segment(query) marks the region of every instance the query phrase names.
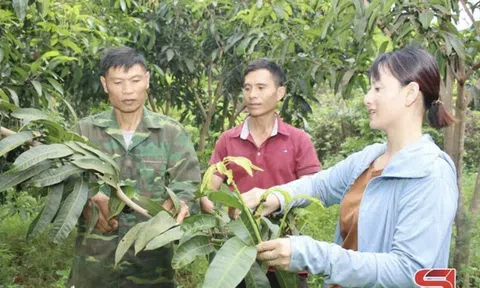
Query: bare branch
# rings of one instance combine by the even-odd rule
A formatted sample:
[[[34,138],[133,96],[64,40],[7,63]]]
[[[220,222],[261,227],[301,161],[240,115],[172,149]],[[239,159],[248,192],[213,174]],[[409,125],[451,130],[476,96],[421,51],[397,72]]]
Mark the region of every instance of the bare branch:
[[[196,101],[197,102],[201,112],[204,119],[207,119],[207,114],[204,107],[203,106],[201,102],[201,100],[196,89],[192,86],[194,85],[190,85],[193,91],[194,95],[194,97]]]
[[[477,37],[478,35],[480,38],[480,28],[476,22],[470,10],[468,9],[464,0],[460,0],[460,2],[462,5],[465,11],[472,22],[473,25],[477,33]]]
[[[470,70],[466,73],[465,78],[465,80],[468,80],[473,74],[474,73],[479,69],[480,69],[480,62],[479,62],[475,64],[469,69]]]
[[[0,126],[0,139],[6,137],[16,134],[17,132],[11,130],[7,128],[3,127]],[[25,142],[27,145],[32,146],[37,146],[41,144],[41,142],[35,141],[30,140],[30,141]]]

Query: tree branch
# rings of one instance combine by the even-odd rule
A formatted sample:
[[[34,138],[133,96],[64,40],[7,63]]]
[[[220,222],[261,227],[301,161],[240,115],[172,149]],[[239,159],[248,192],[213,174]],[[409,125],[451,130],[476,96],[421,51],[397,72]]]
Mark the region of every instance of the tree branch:
[[[0,126],[0,138],[2,138],[10,136],[15,134],[18,133],[7,128],[3,127]],[[37,146],[41,144],[41,142],[35,141],[30,140],[30,141],[25,142],[27,145],[32,146]]]
[[[468,9],[464,0],[460,0],[460,2],[462,5],[466,13],[472,22],[473,25],[477,33],[477,37],[478,35],[480,38],[480,28],[476,22],[470,10]]]
[[[480,69],[480,62],[479,62],[475,64],[474,64],[469,70],[466,74],[465,80],[469,80],[467,79],[474,74],[476,70]]]
[[[193,91],[194,97],[196,101],[197,102],[201,112],[204,119],[207,119],[207,114],[204,107],[203,106],[201,102],[201,100],[196,89],[194,88],[192,84],[189,86],[191,87]]]

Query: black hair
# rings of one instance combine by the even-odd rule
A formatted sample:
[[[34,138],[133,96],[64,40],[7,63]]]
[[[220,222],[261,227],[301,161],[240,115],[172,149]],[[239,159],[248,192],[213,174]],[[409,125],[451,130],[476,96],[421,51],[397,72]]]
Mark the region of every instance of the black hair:
[[[274,62],[266,58],[260,58],[249,63],[246,68],[244,72],[244,77],[251,72],[262,69],[268,70],[272,75],[274,79],[275,84],[278,86],[284,86],[286,79],[285,73],[281,66]]]
[[[417,83],[422,93],[425,110],[428,110],[428,119],[431,126],[438,129],[449,125],[457,121],[445,108],[439,98],[440,85],[441,81],[440,76],[439,69],[433,56],[427,52],[421,49],[413,47],[407,47],[405,48],[380,55],[374,62],[370,71],[370,77],[377,81],[380,79],[380,68],[385,68],[399,81],[402,86],[405,86],[412,82]]]
[[[105,51],[101,58],[101,72],[100,70],[102,76],[106,76],[110,68],[117,68],[122,67],[126,70],[130,69],[133,66],[138,64],[142,66],[146,71],[147,69],[146,61],[142,54],[141,54],[134,49],[129,47],[119,47],[117,48],[110,48]]]

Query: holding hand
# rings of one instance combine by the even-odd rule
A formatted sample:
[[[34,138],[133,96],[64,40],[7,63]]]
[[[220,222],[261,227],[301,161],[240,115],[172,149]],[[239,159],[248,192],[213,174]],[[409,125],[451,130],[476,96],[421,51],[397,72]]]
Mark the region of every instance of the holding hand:
[[[181,224],[185,218],[190,216],[189,209],[188,205],[182,200],[180,200],[181,205],[180,210],[178,212],[176,220],[177,220],[177,224]],[[165,210],[174,214],[176,213],[174,205],[172,200],[171,199],[167,199],[162,205]]]
[[[92,219],[93,209],[93,203],[95,203],[99,210],[98,220],[94,228],[95,231],[102,233],[108,233],[114,231],[118,226],[118,220],[115,218],[108,220],[110,216],[109,205],[109,197],[103,193],[99,192],[86,202],[87,204],[83,211],[83,215],[87,222]]]
[[[280,238],[274,240],[263,242],[256,246],[257,250],[257,259],[265,262],[268,266],[273,266],[282,270],[288,270],[290,266],[291,260],[292,249],[291,248],[291,239],[287,238]]]
[[[255,209],[260,203],[261,198],[264,193],[266,189],[254,188],[247,192],[242,194],[242,197],[246,205],[251,209]],[[269,194],[266,199],[263,207],[262,216],[269,215],[276,211],[280,208],[280,202],[278,198],[273,194]]]

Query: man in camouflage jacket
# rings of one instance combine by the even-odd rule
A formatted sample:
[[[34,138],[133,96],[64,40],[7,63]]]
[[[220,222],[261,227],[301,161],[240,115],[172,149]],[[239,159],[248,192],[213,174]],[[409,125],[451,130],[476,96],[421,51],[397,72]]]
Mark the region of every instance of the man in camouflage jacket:
[[[181,124],[168,117],[153,113],[145,109],[144,104],[149,84],[149,77],[144,58],[133,49],[123,47],[108,50],[101,60],[102,72],[101,82],[113,109],[81,120],[74,128],[78,133],[86,137],[103,151],[111,155],[115,155],[115,161],[120,167],[122,180],[130,179],[135,181],[137,193],[160,203],[167,209],[173,206],[164,185],[182,181],[200,182],[199,164],[188,134]],[[114,267],[115,249],[122,238],[136,223],[147,220],[146,217],[125,208],[118,218],[109,220],[108,202],[110,194],[109,189],[103,189],[90,199],[79,222],[75,256],[69,280],[68,287],[84,288],[101,287],[162,287],[166,288],[175,287],[173,270],[171,264],[173,253],[171,244],[159,249],[139,252],[135,257],[132,246],[117,267]],[[193,199],[193,194],[184,192],[177,194],[182,201],[182,207],[176,221],[180,222],[190,213],[185,201]],[[99,208],[99,219],[92,234],[86,234],[86,225],[92,214],[92,202]]]

